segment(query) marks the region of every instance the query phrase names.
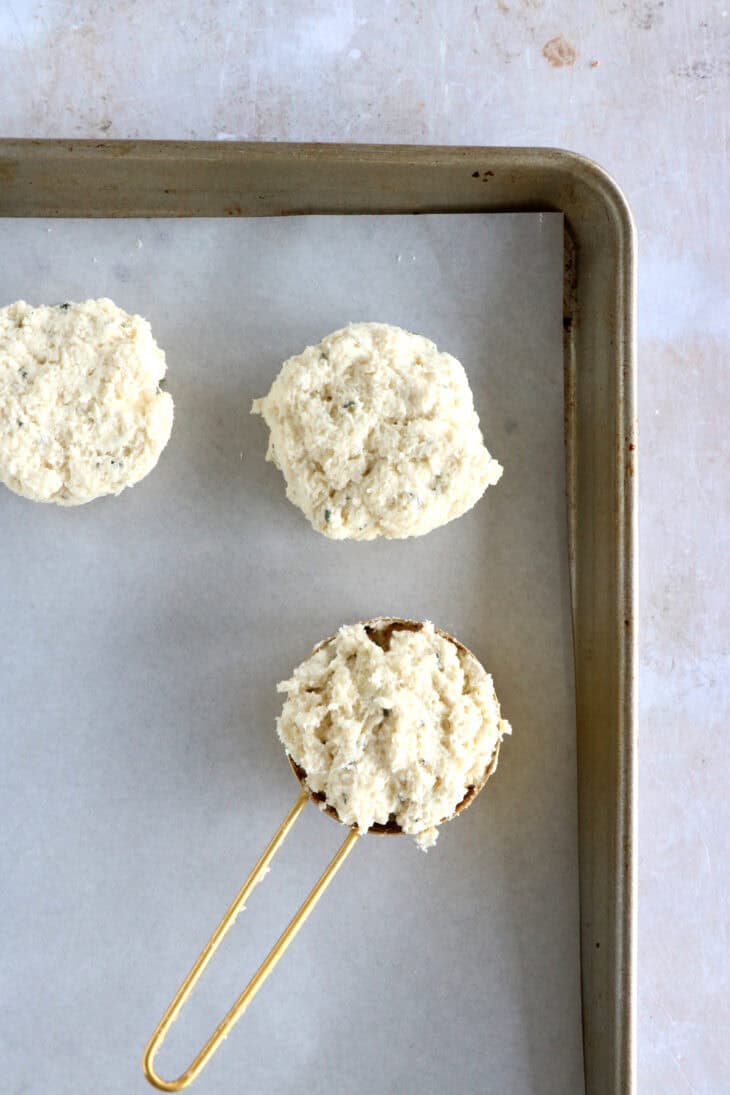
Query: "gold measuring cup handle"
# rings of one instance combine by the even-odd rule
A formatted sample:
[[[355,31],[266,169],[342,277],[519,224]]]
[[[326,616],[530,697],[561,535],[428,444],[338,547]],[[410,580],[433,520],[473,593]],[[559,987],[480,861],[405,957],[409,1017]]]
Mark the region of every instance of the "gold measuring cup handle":
[[[254,889],[266,873],[266,869],[296,821],[309,798],[309,792],[305,790],[299,796],[264,851],[189,972],[155,1029],[145,1049],[141,1066],[146,1078],[157,1089],[168,1092],[182,1091],[197,1077],[244,1012],[310,914],[338,870],[359,838],[358,830],[352,829],[297,912],[226,1015],[186,1070],[176,1080],[166,1081],[154,1071],[154,1060],[170,1028],[175,1021],[201,976]]]

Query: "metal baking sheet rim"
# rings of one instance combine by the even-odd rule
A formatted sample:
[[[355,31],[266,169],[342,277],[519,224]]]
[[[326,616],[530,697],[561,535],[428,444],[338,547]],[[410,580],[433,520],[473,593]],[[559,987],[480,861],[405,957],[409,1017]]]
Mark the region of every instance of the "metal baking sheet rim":
[[[531,212],[561,211],[565,219],[564,337],[566,454],[570,565],[576,679],[583,1040],[587,1095],[618,1095],[635,1090],[637,665],[636,243],[631,211],[617,184],[599,167],[584,157],[561,149],[213,142],[26,140],[0,139],[0,216],[118,217],[287,215],[313,213]]]

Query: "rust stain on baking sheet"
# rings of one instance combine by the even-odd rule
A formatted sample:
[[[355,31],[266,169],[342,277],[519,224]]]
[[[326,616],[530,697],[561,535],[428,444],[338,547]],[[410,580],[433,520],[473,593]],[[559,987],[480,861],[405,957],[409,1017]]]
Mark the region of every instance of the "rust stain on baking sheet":
[[[566,371],[564,377],[564,443],[566,447],[570,443],[572,436],[573,422],[576,410],[576,400],[575,385],[573,376]]]
[[[562,35],[558,35],[544,44],[542,51],[543,55],[553,68],[565,67],[573,65],[577,56],[577,52],[574,46],[566,39]]]
[[[135,151],[135,144],[132,142],[108,142],[100,141],[95,144],[95,149],[115,158],[120,158],[128,156]]]
[[[15,180],[17,173],[17,163],[9,160],[0,160],[0,182],[11,182]]]
[[[625,474],[630,480],[635,474],[635,459],[634,454],[636,451],[636,442],[630,438],[636,436],[634,426],[634,431],[630,436],[625,438],[625,442],[627,449],[627,453],[625,463]],[[619,452],[619,462],[621,455]]]

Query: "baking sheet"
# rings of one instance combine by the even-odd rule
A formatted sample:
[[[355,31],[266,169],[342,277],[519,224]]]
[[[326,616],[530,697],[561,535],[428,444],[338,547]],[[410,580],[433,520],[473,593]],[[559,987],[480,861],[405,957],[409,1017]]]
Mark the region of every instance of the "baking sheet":
[[[133,491],[74,510],[40,507],[2,491],[2,745],[2,1056],[11,1090],[143,1092],[139,1055],[164,1006],[297,791],[272,727],[280,703],[274,684],[340,623],[382,613],[432,619],[470,645],[492,673],[514,735],[504,746],[499,772],[475,806],[443,830],[437,847],[424,856],[410,840],[372,837],[362,842],[275,974],[196,1085],[201,1094],[235,1090],[384,1092],[493,1091],[563,1093],[581,1091],[575,746],[564,494],[561,326],[562,216],[555,214],[489,216],[345,217],[222,221],[4,221],[0,297],[49,302],[103,295],[147,316],[167,356],[177,424],[157,470]],[[280,474],[264,461],[266,427],[247,413],[252,397],[264,394],[283,359],[333,328],[353,319],[383,319],[424,333],[466,363],[489,448],[506,467],[504,478],[468,516],[417,541],[366,544],[332,543],[316,535],[284,497]],[[342,838],[338,825],[309,808],[157,1059],[162,1075],[177,1075],[228,1006]]]

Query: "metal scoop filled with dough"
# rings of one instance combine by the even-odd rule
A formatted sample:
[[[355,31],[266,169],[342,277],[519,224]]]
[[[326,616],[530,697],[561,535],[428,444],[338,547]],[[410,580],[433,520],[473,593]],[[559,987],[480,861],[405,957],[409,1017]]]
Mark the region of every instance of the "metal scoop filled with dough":
[[[474,800],[496,768],[502,739],[511,729],[502,716],[491,678],[467,647],[433,625],[394,618],[382,618],[344,627],[320,644],[278,689],[288,695],[276,726],[301,789],[299,795],[172,1000],[146,1047],[142,1063],[146,1078],[161,1091],[180,1091],[193,1081],[234,1026],[298,932],[362,833],[411,834],[424,849],[436,842],[438,825],[459,813]],[[155,1072],[154,1061],[165,1037],[202,974],[309,799],[350,829],[342,844],[300,908],[231,1008],[186,1070],[176,1080],[166,1081]]]

